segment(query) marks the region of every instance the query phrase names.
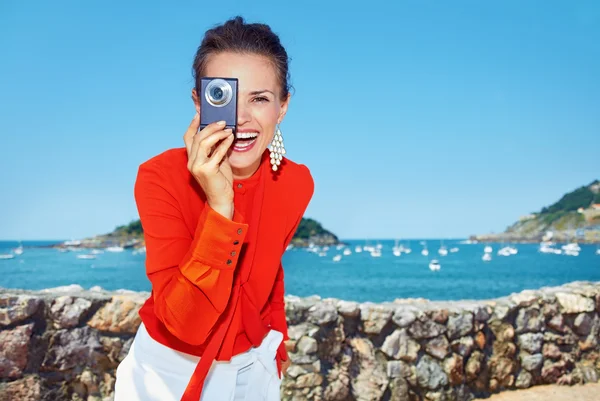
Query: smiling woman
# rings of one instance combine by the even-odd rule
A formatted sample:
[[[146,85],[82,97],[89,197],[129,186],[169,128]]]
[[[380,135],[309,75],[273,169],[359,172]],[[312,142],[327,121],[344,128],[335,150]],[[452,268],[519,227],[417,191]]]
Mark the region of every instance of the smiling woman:
[[[129,352],[117,370],[115,400],[205,400],[279,400],[281,376],[290,364],[284,342],[288,339],[284,300],[284,273],[281,259],[297,228],[313,194],[314,186],[309,169],[286,158],[279,126],[287,112],[290,98],[288,83],[288,56],[279,39],[267,25],[246,23],[238,17],[207,31],[196,55],[193,68],[196,85],[192,92],[196,113],[184,137],[185,147],[166,151],[141,165],[135,185],[135,195],[147,248],[146,271],[152,285],[152,293],[140,311],[142,323]],[[211,123],[200,130],[199,83],[203,77],[236,78],[238,83],[236,134],[222,122]]]

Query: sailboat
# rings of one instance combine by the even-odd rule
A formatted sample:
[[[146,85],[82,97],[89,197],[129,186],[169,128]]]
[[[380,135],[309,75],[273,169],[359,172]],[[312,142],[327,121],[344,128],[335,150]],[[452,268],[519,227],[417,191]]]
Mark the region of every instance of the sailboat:
[[[339,262],[342,258],[342,255],[338,254],[339,255],[335,255],[332,260],[335,262]]]
[[[441,269],[441,266],[438,260],[434,259],[429,263],[429,269],[432,271],[437,271]]]
[[[24,251],[23,247],[21,243],[22,242],[19,242],[19,246],[13,250],[14,255],[22,255]]]
[[[439,255],[442,256],[446,256],[448,254],[448,250],[447,249],[444,245],[442,239],[441,244],[441,245],[438,251]]]
[[[422,248],[421,254],[424,256],[428,256],[429,254],[429,252],[427,248],[427,243],[424,241],[420,243],[423,245],[423,250]]]
[[[0,260],[4,260],[13,259],[15,258],[15,255],[13,254],[0,254]]]
[[[492,258],[491,253],[486,252],[486,254],[485,252],[482,258],[483,261],[487,262],[492,260]]]
[[[395,243],[395,244],[393,248],[393,252],[394,256],[401,256],[402,249],[401,248],[398,244],[398,240],[396,238]]]

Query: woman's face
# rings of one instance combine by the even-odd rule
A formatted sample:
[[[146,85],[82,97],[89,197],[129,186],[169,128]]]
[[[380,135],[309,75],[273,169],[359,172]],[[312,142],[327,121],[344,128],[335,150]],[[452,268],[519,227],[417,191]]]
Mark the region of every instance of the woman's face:
[[[280,99],[281,88],[277,77],[275,68],[268,58],[259,55],[222,52],[210,56],[206,67],[205,76],[213,77],[238,78],[237,128],[236,137],[229,151],[229,160],[235,179],[241,179],[249,177],[256,171],[260,164],[261,156],[272,140],[277,124],[283,120],[288,106],[289,98]],[[198,113],[200,107],[197,95],[194,90],[193,97]],[[244,136],[256,137],[244,139]]]

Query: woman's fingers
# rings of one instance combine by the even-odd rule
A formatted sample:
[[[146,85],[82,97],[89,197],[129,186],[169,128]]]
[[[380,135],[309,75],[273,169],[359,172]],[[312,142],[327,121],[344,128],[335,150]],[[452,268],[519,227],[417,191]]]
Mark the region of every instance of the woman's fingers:
[[[233,137],[231,129],[226,130],[218,131],[207,137],[198,143],[196,150],[196,156],[189,160],[190,166],[195,166],[197,167],[201,165],[207,164],[210,160],[211,153],[214,154],[217,149],[214,149],[215,145],[229,136]]]
[[[189,160],[194,160],[199,157],[202,157],[204,161],[207,155],[206,153],[202,154],[198,152],[200,145],[204,139],[219,131],[223,129],[225,125],[224,120],[219,122],[211,123],[204,128],[194,136],[193,141],[188,157]]]
[[[218,168],[224,158],[227,154],[227,152],[231,145],[235,136],[230,132],[229,136],[228,136],[216,147],[207,163],[213,167]]]
[[[183,139],[187,150],[188,156],[190,155],[190,151],[192,147],[194,136],[198,131],[199,125],[199,115],[200,114],[196,113],[184,135]]]

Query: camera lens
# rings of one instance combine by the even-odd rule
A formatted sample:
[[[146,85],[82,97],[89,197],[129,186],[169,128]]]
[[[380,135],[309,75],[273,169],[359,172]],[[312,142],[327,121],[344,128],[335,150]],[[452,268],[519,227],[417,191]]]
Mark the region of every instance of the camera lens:
[[[205,89],[205,95],[206,99],[212,106],[217,107],[223,107],[227,105],[231,100],[233,96],[233,91],[231,85],[227,81],[223,79],[218,78],[213,80],[208,83]]]
[[[213,89],[211,94],[212,98],[218,101],[222,99],[224,94],[222,89],[218,87],[213,88]]]

